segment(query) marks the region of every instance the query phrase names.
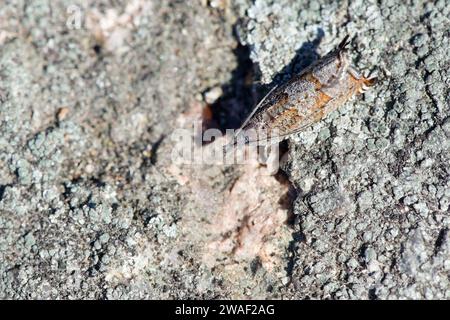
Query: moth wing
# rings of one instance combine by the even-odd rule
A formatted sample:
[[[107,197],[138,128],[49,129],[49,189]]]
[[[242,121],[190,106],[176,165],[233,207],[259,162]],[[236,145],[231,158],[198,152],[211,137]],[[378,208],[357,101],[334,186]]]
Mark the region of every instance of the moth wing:
[[[294,134],[302,131],[314,124],[316,122],[312,119],[311,119],[305,123],[300,127],[299,127],[294,130],[280,134],[276,136],[271,137],[271,139],[275,140],[274,144],[282,141],[290,136]],[[230,151],[237,145],[237,141],[235,139],[230,143],[229,143],[223,147],[223,151],[225,155],[226,154]],[[246,140],[245,144],[254,143],[259,144],[263,142],[267,142],[271,140],[265,139],[254,139],[252,140]]]
[[[258,104],[249,115],[241,126],[236,132],[234,136],[235,137],[237,137],[242,130],[242,129],[246,127],[246,126],[254,115],[258,112],[261,107],[270,95],[278,88],[286,87],[289,83],[297,81],[300,78],[306,73],[310,72],[314,66],[314,63],[307,67],[302,70],[298,74],[293,77],[286,83],[282,86],[276,85],[268,92]]]
[[[226,153],[237,144],[236,139],[248,123],[261,107],[266,100],[278,87],[278,85],[275,85],[261,100],[253,110],[247,117],[243,124],[240,127],[234,134],[230,142],[223,147],[223,149],[224,153]]]
[[[275,85],[263,98],[249,115],[241,126],[236,132],[234,135],[234,139],[235,138],[239,135],[243,128],[248,124],[251,119],[260,108],[269,96],[274,90],[278,88],[278,85]]]
[[[317,122],[312,119],[314,118],[311,118],[311,119],[302,124],[301,126],[295,129],[290,131],[286,131],[277,135],[271,136],[270,138],[271,140],[275,140],[276,142],[280,142],[287,138],[288,137],[294,134],[302,131],[306,129],[315,123]],[[247,143],[256,143],[267,142],[270,140],[268,139],[252,139],[254,140],[249,140],[245,142]]]

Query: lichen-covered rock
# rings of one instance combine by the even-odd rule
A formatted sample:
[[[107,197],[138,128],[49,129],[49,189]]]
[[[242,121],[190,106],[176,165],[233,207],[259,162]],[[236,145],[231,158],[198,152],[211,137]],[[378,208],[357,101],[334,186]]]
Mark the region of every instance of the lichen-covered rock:
[[[8,2],[0,7],[0,298],[132,299],[141,298],[284,298],[387,299],[391,298],[450,299],[449,271],[450,141],[450,8],[446,1],[357,1],[345,2],[280,0],[188,1],[33,0]],[[202,116],[210,126],[222,129],[243,120],[262,93],[258,84],[281,83],[333,48],[348,33],[351,37],[349,56],[358,69],[379,74],[380,83],[309,129],[290,138],[282,169],[285,175],[269,176],[261,166],[176,165],[169,158],[174,145],[169,136],[177,127],[188,127]]]
[[[354,35],[350,51],[356,65],[369,71],[377,70],[381,80],[379,84],[360,98],[354,100],[320,123],[291,139],[288,161],[283,168],[300,192],[294,209],[299,221],[298,230],[303,234],[304,242],[297,244],[295,255],[297,259],[292,271],[292,287],[287,288],[294,297],[335,298],[450,298],[445,259],[437,263],[435,258],[445,247],[435,244],[446,241],[449,218],[447,203],[444,196],[450,172],[447,168],[450,141],[444,129],[450,115],[448,70],[450,63],[449,34],[444,22],[449,23],[449,8],[441,1],[434,5],[417,1],[408,4],[384,1],[377,3],[352,1],[349,5],[321,3],[316,10],[311,10],[312,4],[299,4],[303,9],[292,10],[285,2],[256,1],[249,11],[250,21],[243,40],[252,45],[252,57],[263,66],[261,70],[264,79],[272,79],[303,42],[313,38],[318,31],[302,28],[291,28],[293,22],[297,26],[306,21],[325,31],[321,52],[325,52],[346,34]],[[438,279],[436,285],[424,286],[426,277]],[[358,261],[358,265],[348,270],[348,262]],[[263,37],[259,32],[269,28],[269,34]],[[301,10],[307,16],[307,20],[299,19]],[[420,240],[423,232],[427,233],[428,241]],[[274,13],[270,19],[266,18],[268,12]],[[323,266],[318,269],[313,266],[319,263]],[[276,47],[267,46],[272,40]],[[324,137],[325,129],[331,134]]]

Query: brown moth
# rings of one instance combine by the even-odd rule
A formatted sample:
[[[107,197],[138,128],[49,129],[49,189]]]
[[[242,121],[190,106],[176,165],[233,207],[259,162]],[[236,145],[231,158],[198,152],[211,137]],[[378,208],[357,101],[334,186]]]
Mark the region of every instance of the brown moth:
[[[257,106],[234,136],[235,139],[240,135],[246,135],[250,131],[256,132],[257,138],[246,137],[245,142],[256,142],[261,145],[268,144],[264,137],[270,137],[274,141],[281,141],[319,121],[342,105],[357,93],[362,93],[376,82],[376,77],[365,78],[351,66],[347,54],[348,34],[335,50],[330,52],[315,63],[290,79],[287,83],[272,89]]]

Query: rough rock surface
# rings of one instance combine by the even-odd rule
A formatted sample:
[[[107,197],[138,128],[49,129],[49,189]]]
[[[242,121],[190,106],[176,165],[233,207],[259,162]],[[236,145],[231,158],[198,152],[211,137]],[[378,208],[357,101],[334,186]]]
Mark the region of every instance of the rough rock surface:
[[[26,0],[7,2],[0,9],[0,298],[120,299],[145,298],[333,298],[337,299],[450,298],[450,89],[450,8],[446,1],[297,1],[293,0],[127,1]],[[203,118],[210,128],[236,127],[263,94],[259,84],[281,83],[335,46],[347,34],[352,35],[349,55],[358,69],[377,73],[381,80],[373,89],[354,99],[310,129],[290,138],[280,174],[272,177],[256,164],[234,166],[174,164],[171,160],[171,132]]]

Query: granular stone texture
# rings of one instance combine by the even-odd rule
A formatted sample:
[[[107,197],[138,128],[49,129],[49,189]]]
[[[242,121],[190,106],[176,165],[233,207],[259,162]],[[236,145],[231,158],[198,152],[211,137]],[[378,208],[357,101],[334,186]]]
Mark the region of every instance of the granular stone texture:
[[[311,38],[310,31],[311,25],[324,31],[322,54],[335,46],[345,34],[355,35],[349,49],[358,68],[378,72],[380,83],[364,95],[345,106],[320,123],[291,139],[289,154],[284,169],[299,192],[294,208],[298,224],[294,226],[303,239],[293,247],[293,265],[290,272],[291,284],[285,290],[297,298],[328,298],[351,299],[423,298],[446,299],[450,297],[448,242],[449,213],[448,209],[449,173],[448,169],[450,145],[448,130],[450,97],[449,84],[450,51],[448,26],[450,9],[443,1],[435,3],[355,2],[339,4],[315,3],[292,10],[287,1],[257,1],[249,10],[249,20],[244,37],[245,41],[253,46],[252,57],[265,67],[260,69],[264,79],[271,79],[294,54],[296,46],[294,39],[300,39],[300,43]],[[273,36],[275,49],[269,46]]]
[[[11,1],[0,8],[1,33],[0,62],[0,231],[0,298],[124,298],[151,298],[212,297],[212,290],[196,289],[200,280],[210,278],[201,270],[188,252],[184,253],[172,244],[178,236],[179,223],[183,217],[185,195],[179,191],[179,186],[162,175],[154,164],[158,162],[157,149],[164,137],[169,135],[179,114],[186,110],[196,94],[228,81],[237,62],[233,51],[237,44],[232,31],[232,23],[224,23],[222,11],[197,3],[162,1],[36,1]]]
[[[23,0],[5,2],[0,8],[0,299],[183,299],[187,298],[440,299],[450,299],[450,29],[450,7],[446,1],[358,1],[230,0],[210,1]],[[173,131],[203,119],[208,127],[224,130],[228,125],[236,126],[272,85],[282,83],[337,45],[348,33],[350,61],[360,70],[378,75],[378,84],[310,128],[290,138],[277,175],[273,176],[256,163],[246,165],[178,164],[171,161]]]

